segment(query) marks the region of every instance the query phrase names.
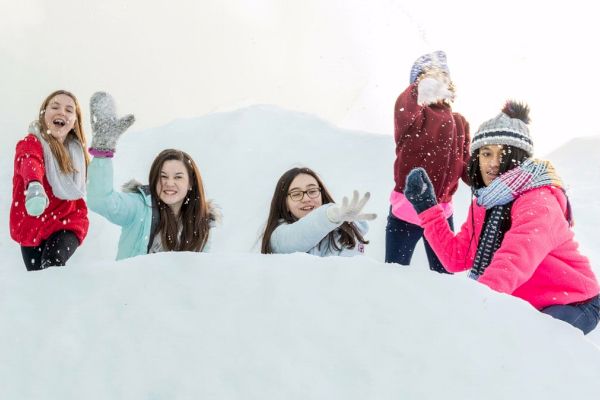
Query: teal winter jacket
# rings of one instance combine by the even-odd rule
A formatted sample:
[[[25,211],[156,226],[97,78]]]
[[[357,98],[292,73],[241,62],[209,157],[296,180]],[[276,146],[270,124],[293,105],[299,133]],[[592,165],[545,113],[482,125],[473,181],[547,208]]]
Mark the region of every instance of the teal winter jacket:
[[[158,220],[158,211],[152,200],[148,186],[144,186],[134,181],[128,182],[124,187],[122,192],[115,191],[113,184],[113,163],[112,158],[93,157],[88,169],[87,198],[87,204],[89,209],[101,215],[113,223],[119,225],[122,229],[118,245],[117,260],[147,254],[151,242],[150,233]],[[215,222],[218,218],[218,213],[215,207],[209,202],[209,211],[211,218],[211,228],[215,226]],[[202,252],[207,252],[210,247],[210,235]]]

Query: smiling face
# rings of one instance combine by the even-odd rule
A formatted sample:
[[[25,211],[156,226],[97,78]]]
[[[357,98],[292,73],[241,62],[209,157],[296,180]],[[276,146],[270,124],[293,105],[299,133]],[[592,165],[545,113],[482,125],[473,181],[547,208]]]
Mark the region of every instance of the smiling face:
[[[303,193],[303,196],[301,200],[297,201],[292,200],[289,194],[291,193],[305,191],[310,191],[310,189],[320,189],[317,181],[313,176],[303,173],[296,176],[292,181],[289,188],[286,203],[289,211],[295,218],[300,219],[322,205],[322,196],[320,192],[315,198],[310,198],[307,193]]]
[[[168,160],[163,163],[160,173],[160,178],[157,182],[156,187],[156,192],[160,200],[169,206],[175,215],[178,215],[182,205],[190,189],[190,184],[189,175],[184,163],[178,160]]]
[[[500,172],[500,166],[502,161],[502,157],[506,156],[504,149],[502,145],[488,145],[481,147],[479,154],[479,161],[480,173],[484,183],[487,187],[493,180],[499,176]]]
[[[68,134],[74,127],[77,120],[76,111],[76,105],[74,99],[65,94],[58,94],[51,99],[44,110],[44,121],[46,128],[46,132],[60,142],[63,143]]]

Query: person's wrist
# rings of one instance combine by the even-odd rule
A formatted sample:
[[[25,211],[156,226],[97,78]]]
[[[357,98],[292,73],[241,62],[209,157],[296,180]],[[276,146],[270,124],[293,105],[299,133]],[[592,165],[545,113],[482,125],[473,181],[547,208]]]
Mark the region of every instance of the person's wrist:
[[[415,211],[419,214],[427,210],[432,207],[431,205],[426,202],[419,202],[414,204]]]
[[[113,149],[100,149],[92,147],[90,147],[88,151],[90,155],[94,157],[103,158],[111,158],[114,156],[115,150]]]

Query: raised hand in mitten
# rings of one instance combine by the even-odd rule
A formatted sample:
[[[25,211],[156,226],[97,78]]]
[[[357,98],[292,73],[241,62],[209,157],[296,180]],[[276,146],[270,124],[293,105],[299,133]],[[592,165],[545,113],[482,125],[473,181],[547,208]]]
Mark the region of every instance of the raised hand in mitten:
[[[135,122],[135,117],[131,114],[125,116],[121,118],[117,118],[115,103],[111,95],[105,92],[95,92],[90,100],[91,123],[92,129],[92,141],[89,153],[96,157],[112,157],[116,149],[116,144],[119,137]]]
[[[434,68],[424,73],[419,80],[418,87],[417,103],[424,106],[438,103],[444,101],[444,100],[453,101],[455,96],[455,91],[453,83],[445,72]]]
[[[358,191],[354,190],[351,202],[347,197],[343,198],[341,206],[336,205],[332,206],[327,209],[327,216],[330,221],[334,223],[348,222],[364,220],[373,220],[376,218],[376,214],[370,213],[360,213],[371,196],[368,191],[360,200]]]
[[[426,171],[422,168],[413,168],[407,176],[404,191],[405,196],[419,214],[424,211],[436,205],[437,203],[434,189]]]
[[[49,201],[42,184],[37,181],[33,181],[29,183],[29,184],[25,193],[25,206],[27,213],[31,216],[38,216],[42,214],[48,205]]]

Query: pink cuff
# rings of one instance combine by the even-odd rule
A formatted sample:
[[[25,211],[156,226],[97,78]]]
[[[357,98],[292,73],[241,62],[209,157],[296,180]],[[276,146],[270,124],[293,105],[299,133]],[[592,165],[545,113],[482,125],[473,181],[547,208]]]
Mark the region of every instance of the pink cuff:
[[[402,193],[397,192],[393,190],[390,195],[390,201],[393,215],[398,218],[405,221],[418,226],[422,226],[420,218],[413,206]],[[453,207],[452,203],[440,203],[446,219],[453,215]]]
[[[114,150],[104,150],[93,148],[89,148],[88,150],[89,154],[95,157],[102,158],[112,158],[114,155]]]

